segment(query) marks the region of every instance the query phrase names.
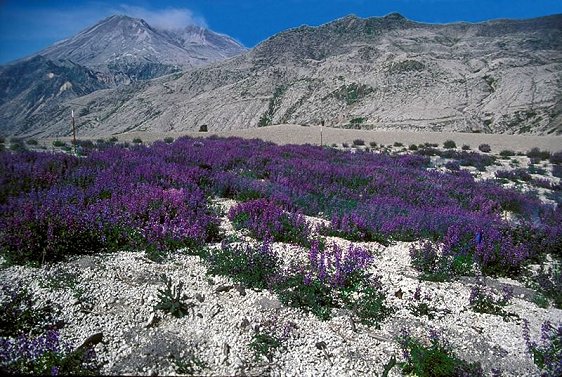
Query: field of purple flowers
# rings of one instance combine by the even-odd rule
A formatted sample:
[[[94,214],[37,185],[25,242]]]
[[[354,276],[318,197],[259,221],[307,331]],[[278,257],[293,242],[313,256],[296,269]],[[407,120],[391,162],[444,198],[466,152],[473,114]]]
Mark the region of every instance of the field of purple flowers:
[[[373,255],[366,249],[351,244],[346,250],[325,238],[333,236],[356,242],[376,242],[385,246],[400,241],[412,241],[410,255],[413,266],[420,271],[422,279],[442,281],[476,272],[492,276],[520,276],[528,264],[543,260],[546,254],[558,259],[562,256],[562,214],[559,205],[543,203],[537,195],[501,186],[501,180],[532,182],[532,177],[524,169],[496,173],[497,179],[479,180],[459,166],[473,166],[483,172],[496,158],[473,152],[440,151],[432,148],[420,148],[419,153],[395,155],[359,149],[351,151],[313,146],[277,145],[259,140],[183,137],[172,143],[158,142],[151,145],[84,144],[80,158],[69,154],[26,151],[0,151],[0,253],[8,264],[37,265],[60,261],[71,255],[140,249],[156,259],[166,253],[184,249],[205,259],[208,274],[226,276],[249,288],[272,290],[286,306],[305,309],[323,320],[329,319],[333,308],[349,310],[360,324],[379,326],[391,313],[379,276],[366,272],[373,264]],[[232,243],[220,228],[222,213],[212,202],[216,197],[236,200],[226,215],[235,229],[262,242],[258,245]],[[283,269],[279,257],[271,248],[272,241],[298,245],[309,252],[304,264]],[[499,314],[509,299],[496,300],[475,289],[469,302],[481,312]],[[539,284],[559,308],[561,273],[540,273]],[[181,286],[174,292],[170,281],[168,304],[160,306],[179,318],[190,308],[181,303]],[[20,344],[6,338],[12,355],[29,342],[50,344],[41,338],[20,338]],[[46,359],[61,354],[58,341],[40,349]],[[450,160],[445,169],[434,169],[430,155]],[[31,361],[14,371],[35,370],[37,363]],[[543,188],[559,190],[559,185],[536,180]],[[422,347],[413,340],[405,342],[411,348]],[[314,223],[306,216],[318,217],[323,222]],[[58,339],[53,331],[44,339]],[[7,354],[0,361],[18,359]],[[560,152],[551,159],[559,165]],[[418,310],[431,314],[429,306]],[[432,347],[442,352],[437,342]]]
[[[318,230],[321,234],[338,236],[355,241],[377,241],[384,244],[394,241],[437,240],[438,253],[475,262],[486,272],[500,274],[516,272],[528,260],[545,251],[560,255],[562,242],[561,208],[542,204],[538,198],[523,194],[515,189],[506,189],[492,181],[477,182],[467,171],[436,172],[429,169],[429,157],[417,155],[395,156],[358,151],[354,153],[310,146],[280,146],[256,140],[182,138],[171,144],[158,142],[149,147],[140,145],[129,147],[107,145],[99,150],[87,149],[85,157],[39,152],[1,153],[0,198],[1,251],[7,260],[17,263],[51,261],[69,254],[108,250],[141,249],[166,250],[197,246],[218,239],[218,219],[209,203],[209,198],[216,196],[230,198],[245,202],[231,211],[230,218],[240,227],[248,228],[256,238],[272,237],[277,240],[306,245],[311,244],[311,228],[300,214],[326,218],[330,223]],[[512,214],[510,222],[504,219],[507,212]]]

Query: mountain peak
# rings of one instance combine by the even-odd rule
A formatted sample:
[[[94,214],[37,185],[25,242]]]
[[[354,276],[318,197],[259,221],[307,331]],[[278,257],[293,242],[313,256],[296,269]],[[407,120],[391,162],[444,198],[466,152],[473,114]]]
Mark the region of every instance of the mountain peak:
[[[389,20],[404,21],[408,19],[402,15],[401,14],[396,12],[393,12],[388,14],[383,17],[384,19]]]

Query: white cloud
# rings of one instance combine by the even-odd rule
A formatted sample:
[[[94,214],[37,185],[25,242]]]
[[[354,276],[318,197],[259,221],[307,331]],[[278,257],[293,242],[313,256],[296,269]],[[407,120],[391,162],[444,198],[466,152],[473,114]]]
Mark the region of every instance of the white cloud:
[[[206,26],[206,23],[203,17],[195,15],[192,11],[186,8],[169,8],[152,10],[145,8],[136,6],[124,5],[120,5],[117,12],[136,18],[142,18],[150,25],[158,28],[167,29],[178,29],[183,28],[189,25]]]

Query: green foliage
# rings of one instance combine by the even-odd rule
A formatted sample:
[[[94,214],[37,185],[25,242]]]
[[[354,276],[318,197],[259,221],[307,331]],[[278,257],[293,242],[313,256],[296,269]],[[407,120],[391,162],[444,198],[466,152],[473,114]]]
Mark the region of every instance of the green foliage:
[[[249,345],[250,349],[252,349],[254,353],[255,359],[258,360],[262,357],[266,357],[270,362],[273,360],[273,355],[276,350],[281,347],[282,344],[279,338],[273,334],[266,333],[256,332],[253,336],[251,343]]]
[[[183,375],[195,375],[200,374],[203,370],[207,368],[206,363],[201,360],[196,356],[190,353],[186,358],[180,359],[174,359],[173,362],[176,367],[176,372]]]
[[[515,156],[515,152],[511,150],[501,150],[499,154],[500,156],[505,158]]]
[[[418,146],[416,144],[412,144],[409,146],[409,150],[413,151],[418,150]]]
[[[529,286],[537,291],[537,301],[545,303],[547,307],[550,300],[556,309],[562,309],[562,265],[560,261],[558,261],[551,266],[547,267],[541,264],[540,268],[536,274],[529,277],[527,284]]]
[[[419,277],[424,280],[441,282],[449,280],[456,276],[467,275],[471,275],[474,262],[472,254],[459,253],[455,255],[444,255],[430,242],[426,242],[419,246],[412,245],[410,252],[412,266],[423,273]]]
[[[487,153],[491,152],[491,147],[487,144],[480,144],[478,147],[479,151],[484,152],[482,153]]]
[[[135,138],[131,141],[135,144],[142,144],[143,142],[141,138]]]
[[[494,292],[486,287],[477,285],[472,288],[469,300],[470,306],[475,312],[503,316],[505,320],[506,318],[514,315],[507,312],[502,308],[508,304],[512,294],[511,290],[505,290],[501,298]]]
[[[372,141],[369,143],[370,147],[374,148],[377,147],[377,143],[374,141]]]
[[[60,148],[67,146],[67,144],[63,141],[57,139],[52,142],[52,145],[55,147],[62,147]]]
[[[542,160],[547,160],[551,157],[551,153],[548,151],[541,151],[539,148],[535,147],[526,153],[526,157]]]
[[[483,372],[479,363],[470,364],[456,356],[452,351],[448,345],[444,344],[436,338],[431,339],[430,344],[426,345],[408,335],[400,339],[400,344],[407,355],[406,362],[400,363],[404,375],[414,375],[420,377],[439,377],[462,376],[483,376]]]
[[[268,108],[264,114],[260,118],[258,122],[258,127],[263,127],[271,125],[275,113],[278,109],[281,104],[281,99],[286,89],[285,87],[281,86],[280,87],[276,87],[270,99],[268,104]]]
[[[462,145],[461,149],[465,151],[470,150],[471,148],[469,145],[465,144],[463,145]]]
[[[154,307],[155,310],[161,310],[168,313],[177,318],[180,318],[189,314],[189,311],[195,304],[184,302],[187,298],[185,294],[181,294],[184,284],[182,281],[176,286],[173,285],[171,278],[164,275],[165,288],[158,290],[157,296],[159,301]]]
[[[29,139],[25,142],[29,145],[38,145],[38,141],[35,139]]]
[[[43,331],[54,322],[54,306],[50,305],[45,307],[35,308],[35,301],[27,288],[18,286],[13,287],[2,287],[3,294],[9,298],[0,304],[0,337],[14,337],[23,334],[37,334]]]
[[[322,320],[329,320],[332,308],[337,307],[336,301],[332,296],[331,288],[327,285],[318,280],[306,281],[305,276],[297,274],[284,279],[274,287],[281,302],[285,305],[303,309],[312,313]]]
[[[351,105],[368,95],[375,90],[368,86],[363,84],[351,83],[352,84],[344,85],[340,86],[337,90],[329,94],[340,100],[344,101],[347,105]]]
[[[451,149],[456,148],[456,143],[452,140],[446,140],[443,145],[445,149]]]
[[[207,251],[203,256],[208,265],[207,273],[211,275],[219,275],[228,276],[250,288],[262,289],[267,288],[272,276],[278,271],[278,257],[269,248],[269,244],[265,242],[261,247],[254,247],[250,245],[235,245],[223,244],[220,249]]]
[[[403,143],[399,142],[394,142],[393,146],[396,147],[403,147]]]
[[[365,144],[364,140],[360,139],[356,139],[353,141],[353,145],[356,146],[364,146]]]
[[[168,144],[170,144],[174,142],[174,138],[172,137],[166,137],[165,139],[164,137],[164,142]]]

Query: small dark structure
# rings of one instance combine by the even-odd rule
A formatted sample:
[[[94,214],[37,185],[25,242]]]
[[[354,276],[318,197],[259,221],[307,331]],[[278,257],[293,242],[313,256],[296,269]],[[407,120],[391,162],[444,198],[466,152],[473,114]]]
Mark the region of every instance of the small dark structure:
[[[204,124],[200,126],[199,131],[200,132],[208,132],[208,126],[205,124]]]

